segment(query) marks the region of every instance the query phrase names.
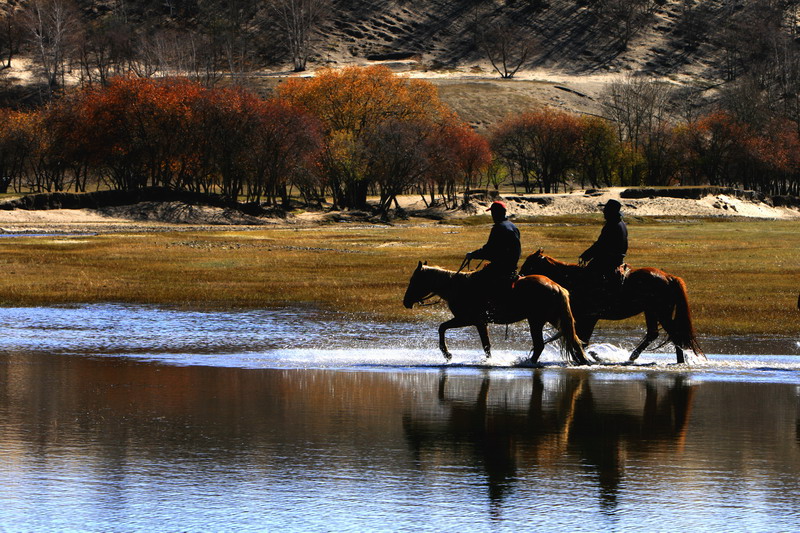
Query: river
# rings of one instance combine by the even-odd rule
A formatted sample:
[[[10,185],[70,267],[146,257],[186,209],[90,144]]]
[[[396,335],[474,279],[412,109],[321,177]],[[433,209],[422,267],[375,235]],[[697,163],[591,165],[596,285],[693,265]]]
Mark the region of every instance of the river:
[[[797,339],[701,339],[710,358],[678,366],[668,348],[642,355],[637,366],[605,364],[586,369],[566,367],[552,346],[543,354],[543,368],[516,367],[526,354],[528,333],[521,327],[492,329],[496,356],[485,362],[474,331],[453,332],[454,362],[443,364],[432,324],[373,324],[358,317],[305,309],[199,312],[141,306],[101,305],[72,307],[0,309],[0,472],[0,531],[153,531],[480,531],[713,530],[788,531],[800,524],[800,352]],[[600,336],[592,349],[608,361],[623,361],[636,336]]]

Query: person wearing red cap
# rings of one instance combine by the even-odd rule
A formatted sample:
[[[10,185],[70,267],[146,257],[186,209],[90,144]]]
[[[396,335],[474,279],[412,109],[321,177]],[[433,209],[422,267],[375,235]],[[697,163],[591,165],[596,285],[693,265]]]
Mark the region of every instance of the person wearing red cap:
[[[466,255],[466,260],[479,259],[490,261],[487,265],[473,274],[473,279],[481,292],[485,295],[488,308],[496,307],[496,302],[501,302],[515,279],[517,266],[521,253],[520,231],[506,216],[507,210],[505,204],[500,201],[494,201],[487,210],[491,212],[494,223],[487,241],[484,246]]]

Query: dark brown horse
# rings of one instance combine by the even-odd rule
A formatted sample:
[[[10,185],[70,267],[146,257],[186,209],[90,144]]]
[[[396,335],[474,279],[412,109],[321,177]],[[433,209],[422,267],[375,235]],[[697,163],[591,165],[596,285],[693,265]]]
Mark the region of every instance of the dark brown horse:
[[[678,363],[685,363],[684,349],[692,349],[697,356],[705,357],[698,344],[692,321],[685,284],[682,279],[655,268],[644,268],[632,269],[623,284],[617,297],[607,302],[597,301],[593,296],[597,279],[582,266],[560,262],[546,255],[540,249],[526,259],[519,272],[524,275],[538,274],[547,276],[570,291],[577,335],[587,344],[599,319],[622,320],[644,312],[647,329],[645,337],[630,355],[629,361],[633,362],[658,336],[659,323],[675,346]]]
[[[574,321],[570,307],[569,294],[564,288],[543,276],[535,275],[523,277],[516,282],[504,307],[489,317],[476,294],[476,288],[470,274],[456,272],[425,265],[421,261],[411,278],[403,300],[404,306],[409,309],[433,295],[438,296],[447,303],[454,317],[439,326],[439,346],[447,361],[452,357],[445,340],[445,332],[451,328],[473,326],[477,328],[486,356],[491,357],[491,349],[487,327],[487,323],[508,324],[528,320],[533,343],[530,362],[536,364],[544,348],[542,333],[545,323],[550,323],[563,335],[562,352],[573,364],[589,364],[581,343],[576,335]]]

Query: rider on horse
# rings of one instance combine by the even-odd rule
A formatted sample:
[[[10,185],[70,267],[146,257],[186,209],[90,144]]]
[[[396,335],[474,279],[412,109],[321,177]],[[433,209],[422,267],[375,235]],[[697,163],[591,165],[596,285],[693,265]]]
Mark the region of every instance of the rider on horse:
[[[472,279],[476,284],[477,289],[485,296],[487,311],[491,313],[507,296],[517,276],[516,271],[521,252],[520,231],[506,216],[507,210],[505,204],[499,201],[494,201],[487,210],[491,212],[494,223],[487,241],[483,247],[467,254],[465,260],[478,259],[490,261],[485,267],[473,274]]]
[[[601,296],[609,296],[608,291],[612,295],[617,293],[623,281],[623,275],[620,271],[620,266],[624,264],[624,259],[628,249],[628,234],[627,227],[620,212],[621,204],[617,200],[611,199],[604,206],[603,213],[606,222],[597,241],[580,255],[580,263],[586,266],[587,271],[594,277],[600,281]]]

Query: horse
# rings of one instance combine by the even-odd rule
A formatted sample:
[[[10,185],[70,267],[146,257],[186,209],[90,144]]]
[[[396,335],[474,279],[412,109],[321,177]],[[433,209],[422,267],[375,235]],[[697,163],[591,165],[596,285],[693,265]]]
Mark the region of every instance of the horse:
[[[487,323],[506,324],[514,323],[527,319],[533,343],[530,362],[536,364],[545,346],[542,335],[544,324],[549,322],[563,335],[562,354],[573,364],[590,364],[576,334],[574,321],[571,310],[568,291],[544,276],[536,275],[522,277],[515,282],[505,303],[496,313],[488,314],[475,292],[475,283],[470,280],[472,274],[451,271],[419,262],[409,282],[403,301],[404,307],[411,309],[415,303],[421,303],[435,295],[446,301],[454,317],[438,326],[439,348],[448,362],[452,357],[445,340],[445,333],[448,329],[472,326],[477,328],[486,357],[491,357],[491,348],[487,327]]]
[[[526,258],[520,270],[521,275],[541,274],[570,290],[577,334],[583,343],[588,343],[598,320],[621,320],[644,313],[647,329],[644,339],[638,344],[629,357],[629,363],[634,362],[639,356],[658,336],[659,323],[666,332],[669,340],[674,344],[678,363],[685,363],[684,350],[691,349],[698,357],[706,358],[699,346],[692,321],[685,282],[681,278],[651,267],[631,269],[624,282],[617,297],[608,302],[598,302],[592,299],[592,293],[596,288],[598,280],[582,266],[561,262],[545,254],[541,248]]]

